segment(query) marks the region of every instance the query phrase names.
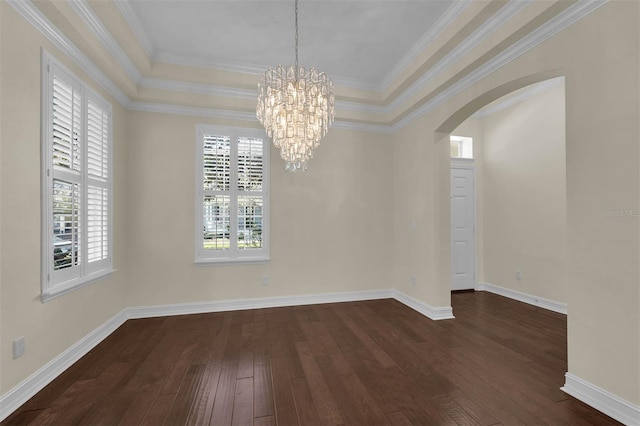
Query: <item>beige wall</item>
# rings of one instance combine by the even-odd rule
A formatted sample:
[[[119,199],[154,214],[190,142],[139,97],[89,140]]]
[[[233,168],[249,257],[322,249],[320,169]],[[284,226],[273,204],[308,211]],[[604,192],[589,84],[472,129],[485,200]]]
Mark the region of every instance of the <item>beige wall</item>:
[[[2,206],[0,275],[1,279],[0,338],[2,350],[0,362],[0,394],[7,391],[116,314],[125,307],[127,256],[126,236],[124,231],[126,198],[126,158],[125,112],[113,99],[114,180],[115,273],[109,278],[43,304],[40,300],[40,199],[40,80],[41,69],[40,48],[43,47],[66,65],[84,81],[91,81],[36,30],[4,2],[0,2],[1,18],[0,30],[1,74],[0,82],[2,122],[0,140],[2,153],[0,167],[0,201]],[[24,335],[26,342],[26,354],[17,360],[12,360],[12,340]],[[98,87],[93,85],[107,99],[111,99]]]
[[[0,1],[2,118],[0,170],[1,234],[0,392],[6,392],[126,306],[373,289],[395,287],[432,306],[450,306],[449,277],[449,161],[448,134],[477,109],[495,99],[506,88],[519,88],[518,79],[534,82],[538,73],[566,75],[567,280],[569,372],[640,406],[640,286],[638,237],[640,233],[637,217],[611,218],[602,213],[608,209],[637,209],[640,195],[638,107],[639,43],[639,5],[635,2],[612,1],[390,136],[333,129],[319,149],[308,174],[286,175],[276,153],[272,157],[272,260],[269,264],[237,266],[197,266],[193,265],[195,124],[211,121],[207,119],[123,111],[114,101],[116,273],[110,278],[42,305],[39,300],[40,287],[38,261],[40,249],[40,92],[40,45],[69,65],[69,61],[7,5]],[[11,360],[11,340],[25,335],[28,354],[17,360]],[[271,277],[270,287],[260,286],[263,273]],[[88,80],[78,68],[70,66],[77,75]],[[410,276],[417,276],[416,286],[410,286]]]
[[[388,170],[391,148],[384,135],[333,129],[322,142],[305,173],[287,173],[276,149],[271,146],[271,261],[265,264],[245,265],[194,265],[195,170],[195,126],[199,123],[210,123],[210,119],[136,112],[130,112],[129,168],[128,233],[132,295],[128,305],[144,305],[351,291],[389,288],[391,236],[391,174]],[[262,286],[262,275],[270,276],[270,285]]]
[[[452,133],[457,135],[464,133],[474,137],[475,152],[481,155],[476,158],[477,180],[480,184],[477,190],[479,216],[477,220],[479,237],[478,282],[485,282],[551,300],[566,303],[566,181],[564,84],[559,84],[557,79],[552,81],[554,85],[536,93],[515,104],[489,114],[467,120]],[[515,279],[517,270],[522,271],[522,280]],[[498,99],[496,103],[507,102],[509,97]]]
[[[448,140],[441,132],[449,133],[481,107],[527,82],[531,83],[543,75],[566,75],[567,265],[567,283],[569,372],[635,404],[640,404],[640,369],[637,361],[640,356],[640,344],[638,240],[638,217],[606,218],[603,211],[613,208],[637,209],[639,204],[638,121],[638,46],[639,3],[612,1],[485,78],[472,87],[407,126],[394,137],[394,203],[396,219],[394,257],[397,263],[392,282],[399,288],[407,288],[405,277],[409,271],[426,264],[424,289],[412,290],[434,307],[450,305],[449,282],[449,194],[447,177],[449,173]],[[407,212],[417,205],[434,205],[423,209],[419,222],[426,224],[425,234],[435,235],[434,245],[418,254],[406,228]],[[429,260],[435,251],[435,262],[417,263],[422,256]]]

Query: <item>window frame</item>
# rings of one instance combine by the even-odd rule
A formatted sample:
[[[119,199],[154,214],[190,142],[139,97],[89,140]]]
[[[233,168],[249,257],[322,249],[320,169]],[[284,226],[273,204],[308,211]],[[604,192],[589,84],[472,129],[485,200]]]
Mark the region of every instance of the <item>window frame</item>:
[[[113,274],[113,122],[112,105],[42,48],[41,55],[41,245],[41,301],[46,302]],[[54,76],[78,90],[80,97],[80,172],[56,170],[53,161],[53,96]],[[79,245],[80,261],[78,265],[58,270],[56,275],[54,268],[54,180],[72,181],[64,179],[64,175],[75,175],[73,179],[78,182],[80,195],[78,224],[80,236],[77,243],[70,243]],[[93,187],[97,184],[107,191],[106,224],[106,257],[100,260],[88,262],[89,204],[88,200],[89,186]],[[107,129],[107,157],[106,178],[90,175],[88,166],[89,112],[89,102],[99,105],[108,118]]]
[[[270,261],[270,210],[269,206],[270,190],[270,142],[264,130],[206,124],[196,124],[196,138],[195,196],[195,222],[194,263],[201,264],[265,263]],[[204,238],[203,234],[204,224],[204,198],[205,194],[204,185],[204,138],[205,134],[229,137],[231,142],[229,191],[215,191],[226,194],[230,197],[230,227],[229,232],[230,248],[226,250],[203,249]],[[263,144],[262,177],[262,190],[258,193],[246,192],[238,190],[238,139],[244,137],[261,139]],[[254,196],[262,196],[262,249],[243,250],[238,248],[238,213],[237,201],[240,196]]]
[[[450,135],[450,147],[455,144],[458,148],[458,156],[450,156],[451,159],[472,160],[474,159],[473,144],[473,138],[471,137],[460,136],[454,135]]]

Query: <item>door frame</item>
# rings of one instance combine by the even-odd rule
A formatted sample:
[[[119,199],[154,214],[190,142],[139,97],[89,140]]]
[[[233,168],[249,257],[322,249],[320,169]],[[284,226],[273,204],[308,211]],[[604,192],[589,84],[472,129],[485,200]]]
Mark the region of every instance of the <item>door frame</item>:
[[[473,216],[473,244],[472,248],[473,262],[473,269],[472,273],[473,281],[473,290],[476,290],[478,286],[477,277],[477,224],[477,176],[475,160],[473,159],[459,158],[451,158],[450,162],[449,185],[451,185],[451,169],[461,169],[472,170],[473,174],[473,206],[472,210]],[[450,238],[450,251],[451,255],[449,268],[451,273],[450,272],[449,290],[453,292],[453,256],[451,248],[452,246],[453,248],[452,239],[451,226],[449,230]],[[452,197],[450,193],[450,206]],[[452,214],[452,210],[450,208],[450,215]]]

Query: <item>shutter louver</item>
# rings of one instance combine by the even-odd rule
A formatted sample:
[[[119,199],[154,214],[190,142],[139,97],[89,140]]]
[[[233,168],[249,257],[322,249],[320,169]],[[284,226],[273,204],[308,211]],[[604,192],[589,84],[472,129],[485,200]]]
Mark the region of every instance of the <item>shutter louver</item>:
[[[108,243],[108,233],[109,229],[108,212],[108,189],[89,186],[87,197],[87,254],[89,263],[105,259],[109,256]]]
[[[263,139],[239,137],[238,140],[238,191],[262,191],[263,169]]]
[[[80,205],[81,205],[79,184],[55,179],[53,181],[53,261],[54,271],[71,267],[76,266],[80,264]]]
[[[87,124],[87,166],[89,175],[93,177],[104,179],[108,179],[108,117],[105,111],[98,105],[90,99],[88,103],[87,111],[88,115]]]
[[[53,114],[52,127],[53,166],[77,172],[81,170],[80,134],[81,132],[81,99],[79,90],[56,76],[53,77]]]
[[[109,115],[105,109],[90,97],[87,103],[87,172],[88,176],[87,199],[87,262],[91,263],[107,259],[109,255],[109,223],[108,219],[109,205],[109,189],[107,184],[109,176]]]
[[[215,191],[226,191],[230,189],[230,172],[231,150],[231,141],[229,137],[225,136],[204,135],[204,165],[204,190]]]

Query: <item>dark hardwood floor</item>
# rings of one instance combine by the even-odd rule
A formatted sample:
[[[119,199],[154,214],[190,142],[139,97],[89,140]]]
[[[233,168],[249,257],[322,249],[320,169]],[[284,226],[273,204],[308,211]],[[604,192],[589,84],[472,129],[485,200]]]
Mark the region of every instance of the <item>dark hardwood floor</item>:
[[[383,425],[498,425],[606,425],[618,423],[560,391],[567,370],[565,316],[483,292],[452,294],[455,320],[431,321],[394,300],[343,303],[130,320],[8,418],[1,424],[164,425]]]

